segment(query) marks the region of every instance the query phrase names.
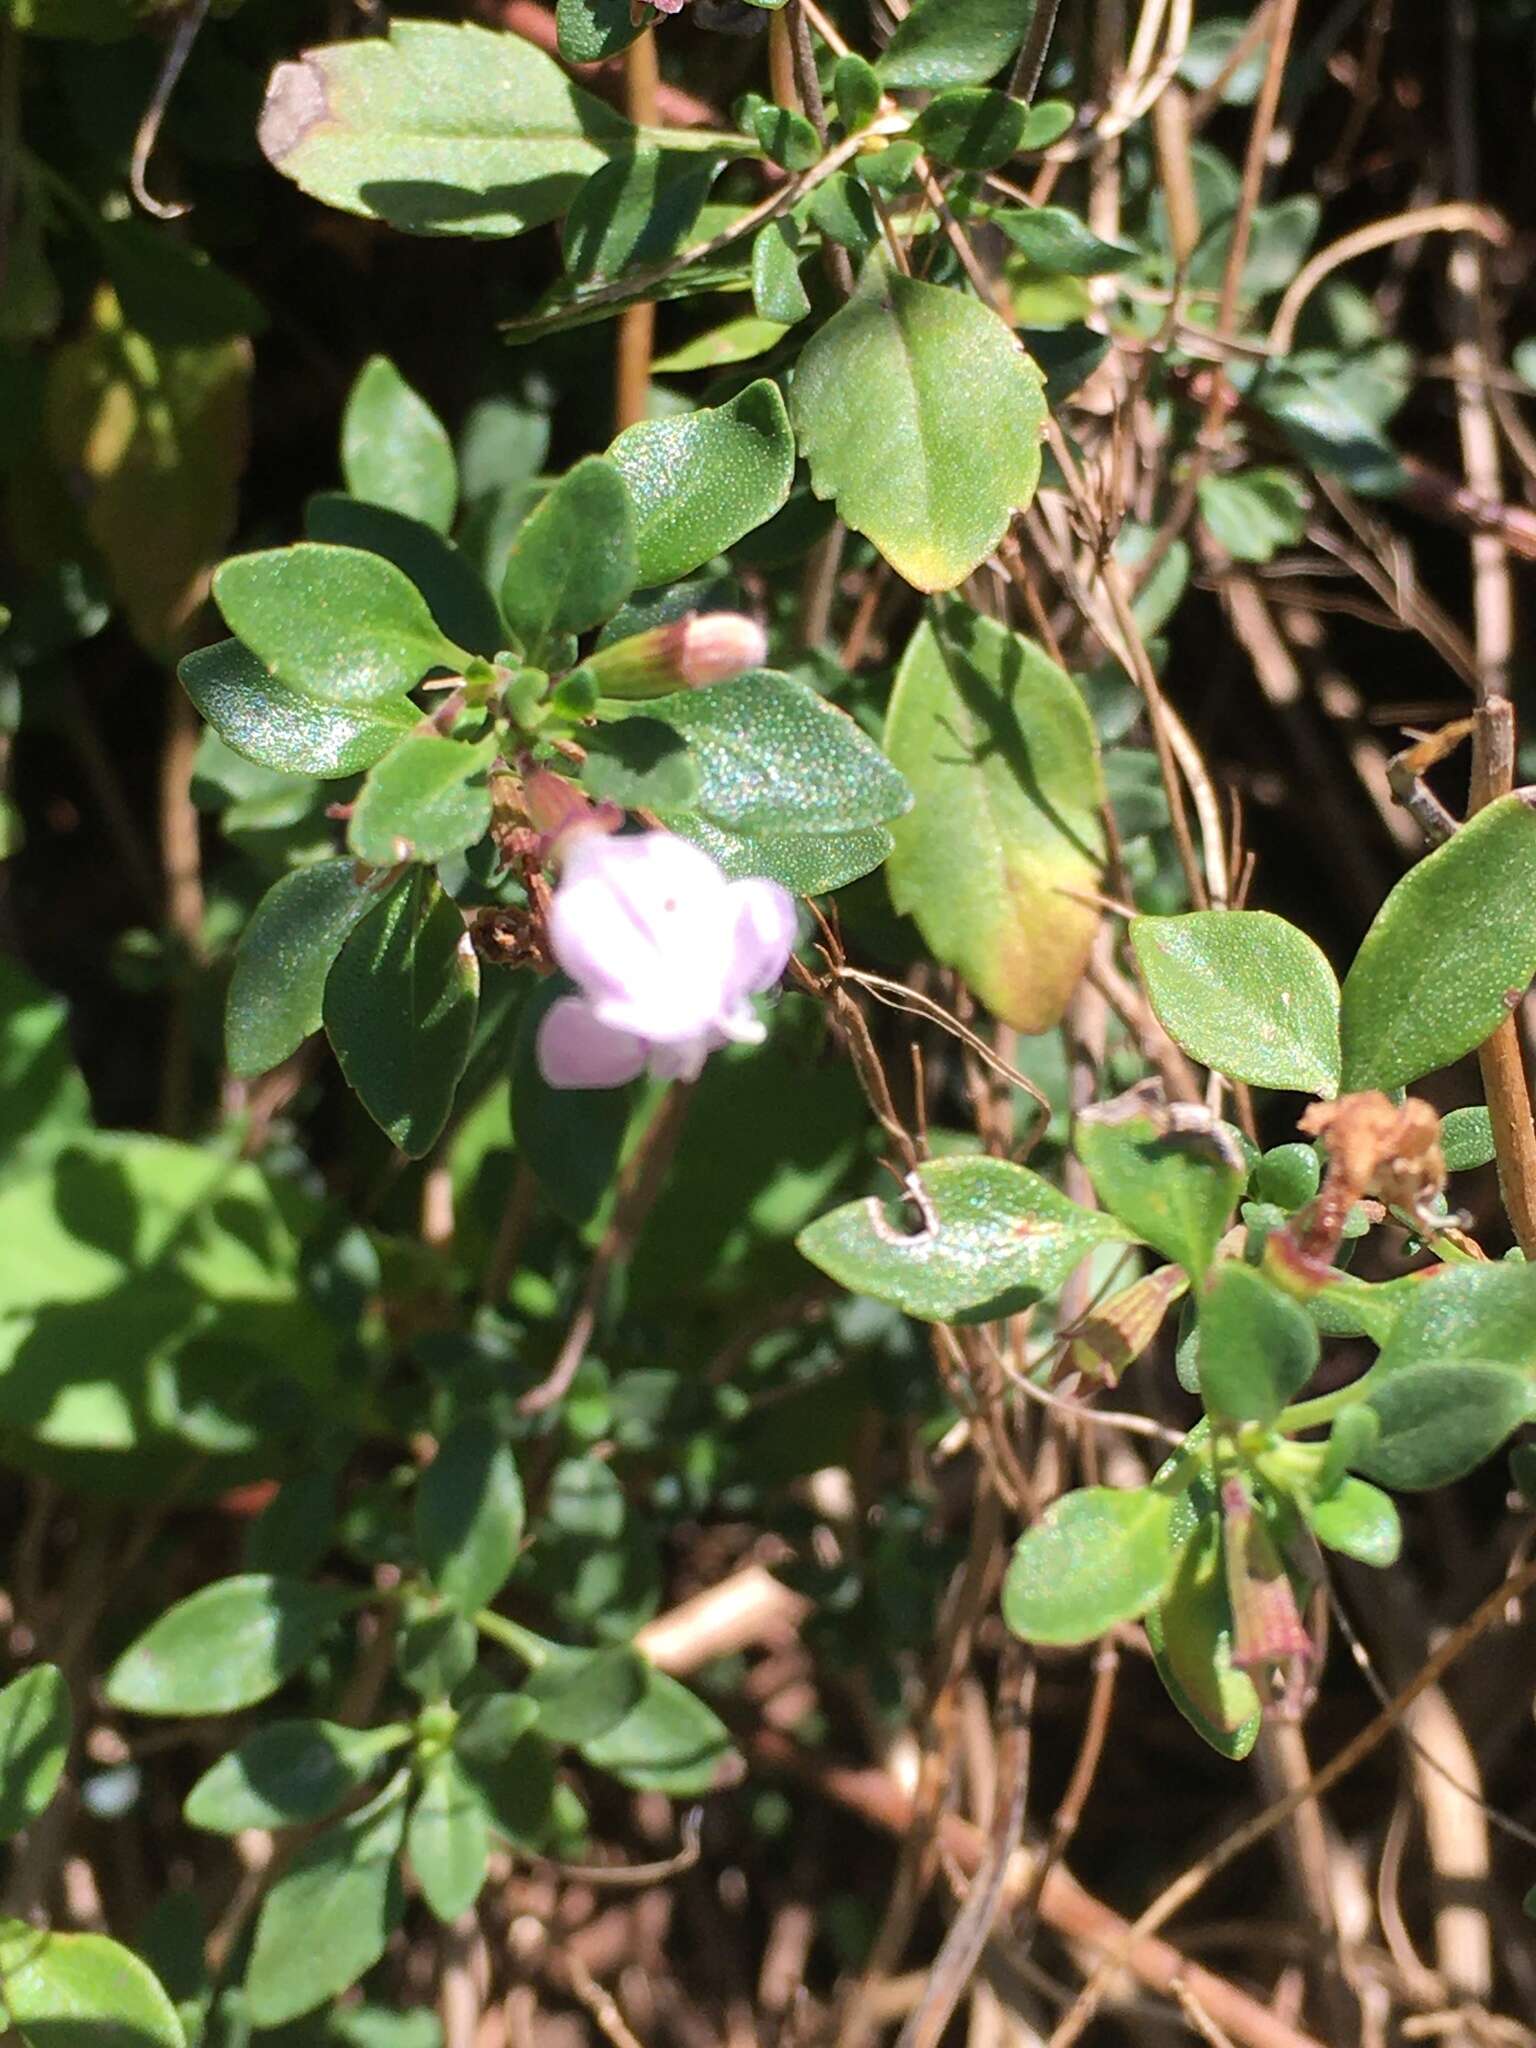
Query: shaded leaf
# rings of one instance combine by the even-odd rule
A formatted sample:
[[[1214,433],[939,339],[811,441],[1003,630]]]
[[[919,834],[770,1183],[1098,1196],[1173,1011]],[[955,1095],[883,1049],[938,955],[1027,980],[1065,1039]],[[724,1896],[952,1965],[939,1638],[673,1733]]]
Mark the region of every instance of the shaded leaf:
[[[226,1002],[225,1029],[227,1055],[233,1074],[250,1078],[276,1067],[322,1024],[324,984],[342,944],[376,897],[357,877],[354,862],[335,859],[295,870],[278,881],[259,904],[241,935]]]
[[[324,1819],[367,1782],[383,1757],[400,1748],[411,1736],[403,1724],[363,1730],[314,1719],[279,1719],[260,1728],[201,1775],[188,1795],[182,1812],[189,1825],[227,1837],[248,1829],[275,1829]]]
[[[264,1574],[248,1574],[215,1581],[170,1607],[117,1659],[106,1680],[106,1696],[116,1708],[147,1714],[180,1715],[230,1712],[266,1699],[304,1663],[338,1621],[358,1603],[350,1591]]]
[[[0,1690],[0,1838],[9,1838],[38,1819],[52,1802],[69,1750],[72,1716],[68,1685],[57,1666],[44,1663],[30,1668]]]
[[[450,438],[438,416],[384,355],[375,355],[366,362],[352,387],[343,416],[341,439],[342,467],[349,493],[355,498],[409,516],[446,535],[451,527],[458,497],[457,471]]]
[[[515,1565],[524,1523],[523,1490],[511,1450],[496,1434],[489,1418],[477,1417],[457,1423],[418,1482],[414,1506],[417,1550],[436,1589],[452,1604],[470,1615],[494,1599]]]
[[[1132,1233],[1198,1277],[1207,1269],[1247,1179],[1247,1171],[1234,1135],[1221,1125],[1209,1132],[1173,1132],[1124,1099],[1086,1111],[1077,1120],[1075,1147],[1103,1205]]]
[[[1036,0],[915,0],[895,31],[881,59],[878,70],[886,86],[936,87],[954,84],[981,84],[989,80],[1016,54],[1033,20]]]

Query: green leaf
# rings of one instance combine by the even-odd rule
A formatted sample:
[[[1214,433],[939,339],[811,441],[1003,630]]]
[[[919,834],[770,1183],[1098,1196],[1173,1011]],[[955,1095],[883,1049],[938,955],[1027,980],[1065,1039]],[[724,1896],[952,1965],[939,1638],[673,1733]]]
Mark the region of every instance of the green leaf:
[[[996,313],[971,295],[899,275],[877,253],[866,265],[854,297],[807,343],[791,391],[791,414],[817,497],[833,498],[845,523],[867,536],[900,574],[923,591],[948,590],[964,580],[998,545],[1014,512],[1031,501],[1039,478],[1045,406],[1040,372]]]
[[[0,1171],[19,1162],[24,1146],[41,1148],[73,1134],[90,1125],[90,1101],[83,1078],[75,1064],[69,1038],[67,1009],[13,962],[0,959],[0,1164]]]
[[[1233,1664],[1234,1626],[1224,1564],[1221,1518],[1212,1488],[1202,1474],[1176,1503],[1172,1535],[1178,1550],[1178,1566],[1160,1601],[1145,1614],[1146,1631],[1159,1674],[1175,1705],[1208,1744],[1234,1761],[1251,1752],[1262,1722],[1262,1706],[1252,1679]]]
[[[436,1757],[425,1771],[420,1792],[410,1815],[405,1848],[428,1906],[441,1922],[450,1924],[472,1907],[485,1882],[489,1848],[488,1827],[483,1802],[450,1752]]]
[[[608,458],[621,472],[635,507],[639,581],[645,588],[670,582],[694,570],[770,519],[787,502],[794,473],[794,441],[780,392],[772,382],[759,379],[726,404],[666,419],[643,421],[621,432],[608,451]]]
[[[357,707],[396,699],[434,668],[460,669],[470,657],[441,634],[419,592],[403,573],[381,557],[359,549],[306,542],[231,558],[214,574],[213,595],[233,633],[282,681],[328,704]]]
[[[0,1689],[0,1838],[8,1838],[38,1819],[52,1801],[68,1754],[72,1723],[69,1689],[57,1666],[39,1663]]]
[[[261,147],[274,166],[316,199],[415,233],[511,237],[560,216],[609,151],[633,141],[634,129],[612,110],[575,87],[556,62],[522,37],[466,24],[397,20],[386,38],[370,37],[324,46],[275,67],[257,130]]]
[[[409,516],[446,535],[451,528],[458,497],[457,469],[449,436],[440,419],[386,357],[376,354],[366,362],[352,387],[343,416],[341,444],[342,467],[348,491],[355,498]]]
[[[1502,1365],[1428,1360],[1396,1370],[1373,1386],[1369,1399],[1382,1428],[1376,1444],[1359,1462],[1363,1472],[1389,1486],[1408,1491],[1430,1490],[1464,1476],[1484,1461],[1522,1424],[1536,1418],[1536,1379]]]
[[[499,743],[494,733],[475,743],[420,732],[405,738],[370,771],[355,801],[348,826],[348,843],[355,857],[373,867],[386,868],[406,860],[429,865],[478,843],[490,827],[491,805],[488,777]]]
[[[92,1489],[159,1488],[188,1478],[190,1455],[255,1454],[258,1473],[287,1456],[286,1435],[273,1421],[272,1397],[281,1385],[288,1414],[333,1391],[337,1332],[303,1295],[297,1237],[259,1169],[213,1150],[135,1134],[82,1133],[40,1161],[13,1162],[0,1192],[0,1395],[0,1414],[13,1460],[24,1445],[46,1447],[48,1453],[134,1453],[128,1460],[96,1455],[89,1469]],[[308,1209],[293,1187],[289,1213],[302,1221]]]
[[[484,656],[492,656],[506,645],[506,630],[495,602],[477,570],[453,542],[422,521],[337,491],[312,495],[305,506],[305,537],[309,540],[365,550],[392,562],[417,587],[432,615],[452,642]]]
[[[678,1798],[697,1797],[717,1788],[730,1771],[736,1756],[727,1728],[704,1702],[667,1674],[648,1669],[643,1694],[628,1714],[611,1730],[582,1744],[585,1761],[637,1791],[659,1791]]]
[[[851,1291],[885,1301],[922,1320],[996,1320],[1053,1291],[1096,1245],[1126,1241],[1131,1234],[1111,1217],[1076,1204],[1030,1170],[996,1158],[941,1160],[921,1167],[916,1177],[911,1216],[873,1196],[834,1210],[802,1231],[796,1241],[805,1258]]]
[[[1453,1062],[1482,1044],[1518,1003],[1536,971],[1536,810],[1522,793],[1490,804],[1398,881],[1369,929],[1343,987],[1342,1022],[1345,1091],[1390,1090]]]
[[[823,149],[815,127],[804,115],[795,110],[759,100],[751,112],[750,125],[765,155],[782,168],[793,173],[805,172],[821,160]]]
[[[754,239],[752,253],[752,289],[756,313],[765,321],[777,323],[784,331],[802,321],[811,311],[811,302],[800,274],[801,254],[797,228],[790,217],[767,222]]]
[[[647,269],[663,263],[688,239],[720,168],[721,159],[698,152],[645,147],[615,156],[585,183],[567,215],[562,237],[567,273],[582,283],[608,279],[630,268]]]
[[[553,1089],[544,1080],[537,1064],[537,1037],[544,1015],[570,989],[558,975],[545,981],[522,1008],[512,1054],[511,1100],[513,1132],[517,1151],[537,1179],[546,1198],[561,1217],[579,1227],[591,1222],[609,1193],[634,1104],[634,1090],[627,1087],[591,1090]]]
[[[1313,1501],[1301,1496],[1302,1511],[1316,1538],[1327,1547],[1375,1568],[1392,1566],[1400,1556],[1402,1537],[1400,1517],[1390,1497],[1362,1479],[1347,1476],[1336,1490],[1326,1498]]]
[[[1077,215],[1064,207],[1043,206],[1026,209],[996,209],[989,218],[1035,270],[1047,275],[1090,276],[1119,271],[1140,261],[1140,252],[1130,245],[1106,240],[1093,233]]]
[[[488,1419],[480,1417],[460,1421],[442,1443],[417,1485],[415,1509],[417,1551],[435,1587],[451,1604],[471,1614],[490,1603],[505,1583],[516,1561],[524,1523],[523,1491],[513,1456]]]
[[[383,1758],[408,1742],[412,1731],[403,1724],[363,1730],[315,1719],[278,1719],[257,1730],[200,1777],[186,1798],[182,1815],[191,1826],[228,1837],[247,1829],[276,1829],[324,1819],[367,1782]]]
[[[682,736],[659,719],[641,715],[593,728],[582,735],[587,754],[582,774],[583,785],[594,800],[614,802],[622,807],[667,812],[691,805],[699,796],[700,778],[697,763]]]
[[[1169,1132],[1125,1097],[1082,1113],[1076,1127],[1076,1149],[1102,1204],[1136,1237],[1156,1248],[1197,1278],[1206,1271],[1248,1176],[1235,1136],[1219,1125],[1209,1132]]]
[[[344,945],[326,984],[323,1007],[325,1028],[348,1083],[386,1134],[408,1157],[423,1157],[443,1129],[469,1053],[479,1001],[479,963],[458,910],[432,877],[419,869],[404,877],[356,927]]]
[[[683,736],[699,769],[699,793],[692,807],[717,826],[737,833],[853,832],[899,815],[912,801],[905,780],[851,718],[795,679],[775,671],[757,669],[726,683],[651,701],[646,709]]]
[[[616,614],[634,589],[639,572],[634,515],[627,486],[612,462],[595,456],[576,465],[549,493],[519,529],[502,578],[502,606],[510,627],[530,659],[536,659],[550,636],[582,633]]]
[[[1169,917],[1140,917],[1130,923],[1131,940],[1155,1014],[1177,1043],[1196,1060],[1227,1077],[1256,1085],[1333,1096],[1340,1090],[1339,987],[1328,962],[1316,945],[1293,925],[1265,911],[1204,911]]]
[[[214,1581],[166,1610],[116,1661],[106,1679],[106,1697],[121,1710],[158,1715],[218,1714],[252,1705],[270,1696],[307,1660],[338,1621],[358,1603],[354,1592],[266,1574],[248,1574]]]
[[[754,313],[740,316],[706,332],[654,362],[653,369],[657,375],[684,375],[706,369],[727,368],[757,358],[775,346],[783,337],[791,323],[761,318]]]
[[[537,1705],[522,1692],[503,1692],[483,1695],[466,1703],[453,1739],[454,1752],[467,1764],[474,1766],[494,1765],[509,1755],[538,1719]]]
[[[1037,0],[916,0],[895,30],[878,67],[886,86],[935,87],[986,83],[1017,53],[1033,19]]]
[[[629,0],[558,0],[556,15],[559,54],[569,63],[599,63],[619,54],[633,43],[656,16],[648,5],[637,14]]]
[[[186,2048],[180,2016],[151,1970],[126,1948],[100,1934],[66,1934],[45,1931],[15,1920],[0,1921],[0,1991],[11,2024],[29,2048]]]
[[[1304,535],[1309,497],[1302,483],[1289,471],[1272,467],[1247,470],[1231,476],[1203,476],[1198,487],[1200,511],[1210,535],[1238,562],[1268,563],[1282,547],[1294,546]]]
[[[1221,1263],[1201,1298],[1198,1313],[1198,1354],[1200,1390],[1209,1414],[1225,1422],[1271,1423],[1302,1389],[1316,1368],[1320,1347],[1317,1329],[1302,1309],[1253,1268],[1237,1261]]]
[[[240,938],[226,1003],[225,1028],[227,1054],[233,1074],[251,1078],[275,1068],[321,1025],[325,981],[341,946],[377,896],[358,879],[353,861],[340,859],[300,868],[282,877],[261,900]]]
[[[1043,151],[1064,137],[1074,125],[1075,113],[1071,104],[1064,100],[1036,100],[1030,104],[1021,148],[1026,152]]]
[[[1513,1429],[1536,1413],[1536,1268],[1523,1263],[1456,1266],[1426,1275],[1410,1295],[1366,1380],[1367,1398],[1380,1423],[1380,1436],[1352,1461],[1360,1472],[1391,1486],[1417,1491],[1450,1482],[1488,1457]]]
[[[1304,371],[1294,361],[1268,369],[1252,385],[1251,401],[1276,424],[1304,463],[1341,478],[1352,488],[1367,495],[1390,494],[1402,488],[1406,474],[1399,456],[1377,422],[1368,416],[1343,380]]]
[[[936,94],[921,111],[911,130],[928,155],[953,168],[972,171],[998,169],[1016,154],[1021,145],[1027,121],[1026,106],[1003,92],[979,87],[961,86]]]
[[[833,71],[832,88],[837,110],[847,132],[851,134],[869,125],[879,111],[882,89],[879,74],[871,63],[859,54],[850,52],[838,59]]]
[[[1017,634],[956,604],[920,625],[901,663],[887,716],[886,749],[915,791],[913,810],[894,825],[889,880],[894,906],[914,917],[936,958],[957,970],[996,1017],[1026,1033],[1054,1026],[1083,973],[1100,917],[1090,897],[1102,881],[1101,783],[1092,723],[1077,687],[1051,660]]]
[[[528,1677],[523,1691],[539,1708],[538,1732],[547,1739],[562,1745],[585,1746],[618,1728],[640,1703],[646,1691],[648,1669],[642,1656],[625,1644],[589,1651],[551,1649],[546,1661]]]
[[[1490,1113],[1486,1107],[1475,1106],[1452,1111],[1442,1119],[1440,1145],[1450,1172],[1471,1170],[1491,1164],[1497,1155]]]
[[[1174,1498],[1147,1486],[1126,1490],[1094,1486],[1065,1495],[1018,1541],[1004,1583],[1002,1606],[1006,1626],[1027,1641],[1068,1646],[1093,1641],[1119,1623],[1137,1619],[1160,1598],[1178,1563],[1172,1537]]]
[[[228,746],[248,760],[281,772],[337,779],[370,767],[421,719],[420,709],[402,695],[350,709],[323,704],[277,681],[263,663],[237,640],[229,639],[187,655],[179,665],[178,676],[197,710]]]
[[[258,1920],[244,1987],[251,2017],[259,2028],[279,2026],[343,1992],[379,1959],[404,1910],[397,1860],[404,1830],[407,1777],[402,1772],[374,1801],[305,1844],[268,1891]]]
[[[670,812],[664,820],[668,827],[707,850],[730,879],[761,877],[777,880],[794,894],[815,895],[839,889],[876,869],[889,855],[893,843],[889,832],[878,826],[842,833],[731,834],[691,812]]]
[[[445,1606],[435,1607],[425,1600],[414,1600],[401,1629],[396,1650],[396,1669],[403,1683],[427,1702],[445,1701],[474,1671],[478,1653],[478,1639],[474,1625],[465,1615]]]

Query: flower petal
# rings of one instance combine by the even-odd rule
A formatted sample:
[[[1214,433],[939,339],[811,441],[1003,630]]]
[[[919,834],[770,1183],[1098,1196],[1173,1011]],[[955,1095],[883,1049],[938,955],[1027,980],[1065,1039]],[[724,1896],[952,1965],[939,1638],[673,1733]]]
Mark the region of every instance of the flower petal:
[[[786,968],[795,939],[797,922],[794,902],[788,891],[774,881],[751,877],[729,885],[729,895],[734,914],[733,955],[729,984],[733,992],[760,993],[778,981]]]
[[[617,1087],[637,1077],[645,1068],[647,1048],[642,1038],[602,1023],[586,999],[568,995],[553,1003],[540,1023],[535,1047],[538,1065],[546,1084],[559,1089],[591,1089]]]

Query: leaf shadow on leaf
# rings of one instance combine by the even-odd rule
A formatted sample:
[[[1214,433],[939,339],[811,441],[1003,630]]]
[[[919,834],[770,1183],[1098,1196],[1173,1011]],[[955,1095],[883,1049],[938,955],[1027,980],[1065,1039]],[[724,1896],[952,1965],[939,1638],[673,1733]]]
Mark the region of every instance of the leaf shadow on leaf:
[[[1025,727],[1014,711],[1015,694],[1023,687],[1023,656],[1017,643],[1010,638],[1002,657],[1001,694],[983,669],[967,656],[956,663],[952,649],[980,632],[978,616],[959,606],[947,609],[944,633],[935,636],[935,643],[956,690],[985,740],[966,735],[944,722],[959,751],[953,758],[953,765],[978,766],[990,756],[1000,756],[1028,800],[1085,859],[1096,864],[1102,857],[1102,847],[1087,840],[1057,809],[1042,786],[1033,766]]]
[[[422,179],[369,180],[358,185],[358,197],[363,205],[402,232],[428,233],[461,230],[467,222],[511,213],[532,218],[557,218],[564,213],[585,180],[580,173],[557,173],[546,177],[494,185],[478,191],[441,181]]]

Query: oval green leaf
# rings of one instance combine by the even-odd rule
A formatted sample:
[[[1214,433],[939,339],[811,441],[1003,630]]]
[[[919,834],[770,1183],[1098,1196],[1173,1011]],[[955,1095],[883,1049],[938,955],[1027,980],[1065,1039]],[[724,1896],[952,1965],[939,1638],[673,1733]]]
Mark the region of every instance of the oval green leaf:
[[[1130,925],[1131,942],[1156,1016],[1176,1042],[1198,1062],[1228,1077],[1261,1086],[1334,1096],[1339,1090],[1341,1067],[1338,982],[1321,950],[1297,928],[1271,913],[1256,911],[1199,911],[1178,916],[1135,918]]]
[[[199,712],[229,746],[243,757],[274,770],[332,779],[353,775],[371,766],[420,720],[420,710],[401,694],[353,709],[322,703],[278,681],[256,655],[232,638],[187,655],[178,666],[179,679]]]
[[[995,311],[961,290],[932,285],[894,272],[878,252],[866,264],[855,296],[814,336],[802,354],[791,391],[791,414],[817,497],[834,499],[843,521],[869,538],[897,571],[921,591],[953,589],[994,551],[1014,512],[1030,503],[1039,479],[1046,412],[1042,374]]]
[[[471,1614],[489,1603],[503,1587],[516,1561],[524,1523],[523,1493],[514,1457],[487,1417],[463,1420],[446,1436],[418,1484],[414,1509],[418,1553],[438,1591],[454,1606]]]
[[[199,1777],[184,1803],[183,1814],[189,1825],[227,1837],[248,1829],[276,1829],[324,1819],[367,1782],[381,1759],[409,1741],[411,1731],[402,1725],[360,1730],[317,1719],[280,1719],[258,1730]]]
[[[429,865],[476,844],[490,828],[491,802],[488,775],[499,745],[494,734],[479,742],[465,742],[434,733],[417,733],[407,737],[371,769],[354,803],[348,826],[348,845],[361,862],[383,869],[407,860]]]
[[[754,382],[725,405],[667,419],[641,422],[619,434],[607,454],[624,478],[635,507],[639,583],[646,587],[673,581],[702,565],[766,522],[787,502],[793,478],[796,448],[778,386],[765,379]]]
[[[353,861],[340,859],[301,868],[283,877],[262,898],[240,938],[226,1004],[225,1027],[227,1056],[234,1075],[252,1078],[278,1065],[321,1025],[325,981],[342,944],[377,897],[359,878]]]
[[[1159,1599],[1174,1573],[1178,1557],[1172,1538],[1175,1499],[1148,1486],[1126,1490],[1095,1486],[1065,1495],[1018,1541],[1004,1583],[1002,1610],[1009,1629],[1027,1641],[1069,1646],[1091,1642],[1119,1623],[1138,1618]]]
[[[169,1608],[121,1655],[106,1678],[106,1696],[114,1707],[143,1714],[184,1715],[232,1712],[270,1697],[309,1657],[331,1629],[357,1604],[355,1593],[266,1574],[249,1574],[215,1581]]]
[[[450,438],[438,416],[385,356],[375,354],[362,368],[347,400],[342,422],[341,457],[347,488],[354,498],[408,515],[445,535],[452,526],[458,495],[457,471]]]
[[[1342,997],[1343,1087],[1347,1092],[1395,1088],[1444,1067],[1482,1044],[1522,997],[1536,970],[1536,794],[1520,792],[1487,806],[1397,883],[1371,926],[1345,982]]]
[[[582,633],[612,617],[629,597],[640,575],[630,494],[614,463],[595,456],[578,464],[552,488],[518,531],[502,580],[502,609],[527,658],[536,660],[548,636]]]
[[[461,669],[470,657],[441,634],[419,592],[403,573],[383,557],[355,548],[305,542],[231,558],[214,574],[213,595],[231,630],[279,680],[327,704],[356,707],[396,700],[434,668]]]
[[[1128,1241],[1130,1233],[1112,1218],[1076,1204],[1030,1170],[996,1158],[933,1161],[916,1174],[911,1215],[873,1196],[834,1210],[801,1231],[796,1243],[806,1258],[850,1291],[883,1300],[923,1320],[990,1319],[1004,1316],[1052,1291],[1099,1243]]]
[[[71,1736],[72,1714],[68,1686],[57,1666],[42,1663],[25,1672],[0,1690],[0,1838],[10,1837],[36,1820],[51,1803],[66,1761]]]
[[[0,1992],[11,2024],[29,2048],[186,2048],[180,2016],[152,1971],[129,1950],[104,1935],[51,1933],[16,1921],[0,1922]]]

